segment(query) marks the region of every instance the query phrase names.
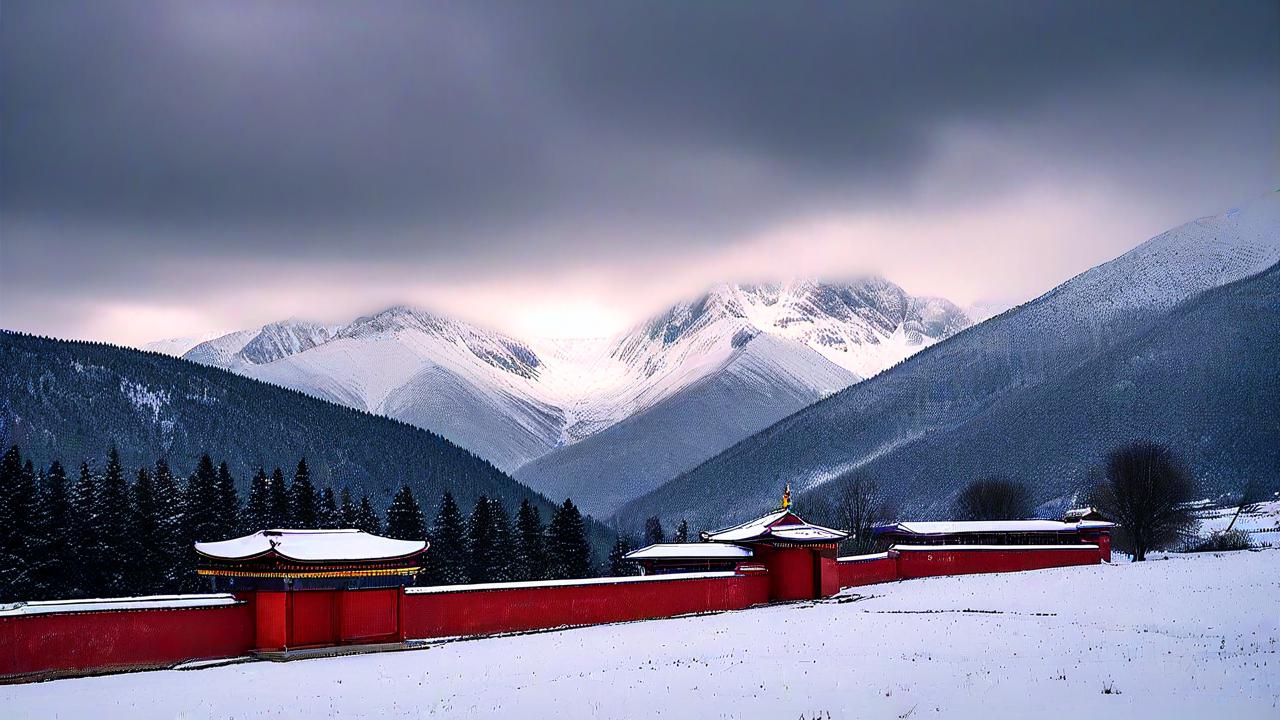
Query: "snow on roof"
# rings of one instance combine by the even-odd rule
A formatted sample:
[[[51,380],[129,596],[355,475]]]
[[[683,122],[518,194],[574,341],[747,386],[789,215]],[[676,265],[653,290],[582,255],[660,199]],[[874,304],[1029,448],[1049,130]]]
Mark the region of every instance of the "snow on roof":
[[[808,541],[837,541],[846,537],[848,533],[807,523],[787,509],[781,509],[761,517],[736,526],[704,535],[707,540],[718,542],[740,542],[773,537],[777,539],[803,542]]]
[[[604,577],[581,579],[508,582],[420,587],[409,587],[404,591],[408,594],[431,594],[472,591],[549,588],[570,586],[670,581],[735,577],[736,573],[730,570],[722,572],[701,572],[619,577]]]
[[[752,550],[738,546],[719,543],[703,542],[705,543],[664,543],[654,544],[631,552],[623,557],[628,560],[657,559],[679,559],[724,558],[731,559],[753,557]]]
[[[188,594],[129,597],[20,602],[0,605],[0,617],[13,616],[81,612],[191,608],[217,607],[241,603],[232,594]]]
[[[197,542],[194,547],[199,553],[209,557],[227,559],[245,559],[273,552],[285,558],[302,561],[347,560],[370,560],[402,557],[426,550],[427,542],[420,540],[398,540],[372,535],[356,529],[272,529],[237,538],[214,542]]]
[[[930,522],[901,522],[894,525],[881,526],[874,529],[872,533],[879,534],[893,532],[924,535],[1013,532],[1073,532],[1084,529],[1101,529],[1113,527],[1113,523],[1101,521],[1082,521],[1075,523],[1047,520],[1009,520],[1007,521],[952,521]]]
[[[728,528],[708,534],[708,538],[723,542],[757,537],[767,531],[770,525],[789,514],[789,510],[779,510],[759,518]]]

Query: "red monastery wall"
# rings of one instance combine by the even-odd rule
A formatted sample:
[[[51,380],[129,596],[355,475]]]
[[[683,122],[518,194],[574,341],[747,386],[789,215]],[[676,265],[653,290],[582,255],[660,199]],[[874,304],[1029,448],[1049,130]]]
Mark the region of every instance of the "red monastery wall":
[[[240,603],[210,607],[180,607],[160,609],[135,609],[0,616],[0,677],[39,674],[74,673],[129,668],[168,666],[187,660],[232,657],[246,654],[254,644],[254,618],[252,604]]]
[[[1097,564],[1102,562],[1101,550],[1095,545],[1057,545],[1053,546],[936,546],[924,547],[900,546],[896,548],[898,575],[902,579],[936,576],[983,573],[1014,572],[1067,566]]]
[[[741,609],[769,601],[768,576],[763,574],[735,575],[715,573],[693,578],[667,579],[663,576],[560,583],[511,583],[505,588],[499,584],[458,588],[409,588],[403,599],[404,634],[408,638],[427,638],[488,634],[658,618],[691,613]]]
[[[1016,571],[1101,563],[1105,550],[1093,545],[900,547],[883,554],[814,562],[808,550],[761,559],[776,561],[742,566],[737,573],[712,573],[426,588],[245,593],[243,601],[224,594],[43,603],[0,609],[0,678],[26,678],[172,665],[183,661],[241,656],[255,649],[274,650],[290,647],[491,634],[668,617],[685,614],[742,609],[808,590],[813,598],[815,567],[821,569],[821,595],[833,594],[837,589],[918,577]]]
[[[882,553],[877,555],[844,558],[837,560],[837,573],[840,588],[859,586],[894,581],[899,579],[897,559],[889,553]]]

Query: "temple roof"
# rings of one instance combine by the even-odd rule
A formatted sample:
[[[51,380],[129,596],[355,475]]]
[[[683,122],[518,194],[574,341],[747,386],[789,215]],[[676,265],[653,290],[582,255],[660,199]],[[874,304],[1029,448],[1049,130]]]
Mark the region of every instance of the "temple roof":
[[[328,561],[376,560],[406,557],[424,551],[428,545],[426,541],[397,540],[373,535],[354,529],[272,529],[237,538],[221,541],[195,543],[196,552],[207,557],[231,560],[248,559],[273,554],[292,560],[309,562]]]
[[[1088,520],[1070,523],[1048,520],[1005,520],[1003,521],[956,521],[934,522],[903,522],[873,528],[873,534],[897,533],[917,535],[938,535],[980,533],[1037,533],[1074,532],[1081,530],[1108,529],[1114,527],[1114,523]]]
[[[798,543],[824,543],[837,542],[846,538],[849,533],[808,523],[788,509],[781,509],[764,516],[739,525],[703,535],[704,539],[714,542],[734,543],[773,540]]]
[[[752,557],[753,553],[750,549],[737,546],[718,543],[702,542],[704,543],[663,543],[655,544],[630,552],[623,557],[628,560],[681,559],[739,559]]]

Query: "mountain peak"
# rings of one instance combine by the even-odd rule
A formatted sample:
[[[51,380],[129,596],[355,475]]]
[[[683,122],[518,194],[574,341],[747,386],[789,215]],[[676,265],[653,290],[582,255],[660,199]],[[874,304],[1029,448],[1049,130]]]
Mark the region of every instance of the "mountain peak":
[[[252,364],[265,364],[304,351],[328,341],[334,333],[330,327],[314,322],[292,317],[286,320],[274,322],[266,325],[236,353],[237,357]]]

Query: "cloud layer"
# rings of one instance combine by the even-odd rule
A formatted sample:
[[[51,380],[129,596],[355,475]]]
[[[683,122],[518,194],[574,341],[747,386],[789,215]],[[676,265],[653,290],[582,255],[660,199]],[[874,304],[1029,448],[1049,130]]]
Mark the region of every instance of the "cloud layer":
[[[1023,299],[1176,223],[1261,193],[1280,180],[1280,13],[1274,3],[853,3],[802,7],[775,3],[326,3],[6,3],[0,48],[0,282],[0,326],[129,342],[301,315],[346,317],[397,300],[424,302],[511,330],[573,334],[611,329],[711,281],[882,271],[915,291],[953,295],[959,301]]]

